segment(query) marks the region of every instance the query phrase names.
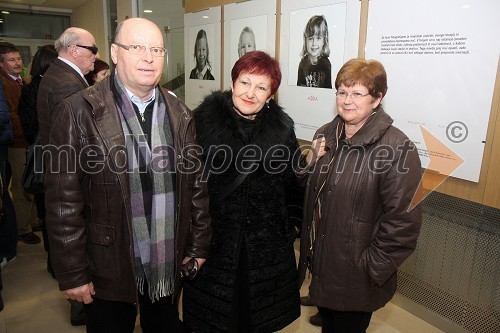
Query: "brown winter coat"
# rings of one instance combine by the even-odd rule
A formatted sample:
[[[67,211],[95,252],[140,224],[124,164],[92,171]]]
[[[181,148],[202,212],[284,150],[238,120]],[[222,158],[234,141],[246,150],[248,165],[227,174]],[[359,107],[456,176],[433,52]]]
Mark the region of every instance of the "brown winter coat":
[[[385,305],[396,291],[397,269],[415,248],[421,222],[421,205],[408,212],[408,208],[421,178],[420,160],[415,146],[401,131],[391,125],[393,120],[379,106],[359,131],[350,139],[341,136],[337,147],[336,136],[343,127],[339,116],[321,128],[315,133],[315,138],[323,135],[326,139],[327,152],[313,168],[308,177],[305,204],[305,219],[302,231],[299,267],[300,281],[304,279],[311,240],[310,236],[314,210],[319,198],[321,202],[321,217],[316,225],[317,231],[316,243],[313,251],[312,280],[309,293],[314,304],[339,311],[357,311],[372,312]]]

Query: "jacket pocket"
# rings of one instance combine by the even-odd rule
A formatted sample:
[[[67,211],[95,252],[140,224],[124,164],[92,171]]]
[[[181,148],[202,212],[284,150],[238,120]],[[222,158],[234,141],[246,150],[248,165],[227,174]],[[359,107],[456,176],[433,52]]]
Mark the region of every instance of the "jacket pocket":
[[[113,243],[115,238],[114,233],[114,227],[112,226],[105,225],[94,223],[90,223],[90,224],[87,230],[88,231],[87,235],[87,239],[89,243],[100,245],[109,246]]]
[[[114,227],[94,223],[90,223],[87,230],[87,250],[90,267],[90,271],[92,275],[92,279],[101,286],[107,286],[116,279],[118,272],[118,267],[116,253],[116,246],[114,246],[115,236]]]

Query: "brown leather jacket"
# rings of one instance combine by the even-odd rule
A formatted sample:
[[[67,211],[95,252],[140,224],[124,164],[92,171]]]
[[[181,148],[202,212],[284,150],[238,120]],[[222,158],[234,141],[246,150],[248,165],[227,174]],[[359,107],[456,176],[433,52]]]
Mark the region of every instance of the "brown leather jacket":
[[[310,248],[313,213],[316,218],[316,241],[312,252],[312,279],[309,294],[314,304],[340,311],[358,311],[371,312],[385,305],[396,291],[397,269],[406,258],[414,251],[421,224],[421,205],[408,212],[409,206],[421,178],[421,166],[417,150],[411,141],[399,130],[391,125],[393,120],[379,106],[376,111],[350,140],[338,134],[344,126],[339,116],[316,131],[315,138],[321,135],[325,137],[327,152],[316,164],[308,175],[301,242],[301,255],[299,261],[300,283],[304,280],[308,258],[311,254]]]
[[[56,105],[56,110],[52,114],[52,128],[49,138],[49,144],[44,154],[51,154],[46,160],[46,219],[49,236],[52,262],[61,291],[93,281],[97,297],[108,300],[136,303],[136,289],[131,220],[131,213],[128,174],[119,168],[127,165],[126,153],[118,152],[125,144],[120,118],[111,87],[113,80],[111,75],[102,82],[71,96]],[[179,266],[185,256],[206,258],[211,240],[211,221],[208,208],[209,203],[206,183],[201,181],[202,164],[197,150],[190,150],[189,154],[182,149],[195,143],[195,128],[190,111],[183,102],[161,89],[166,103],[172,129],[177,166],[175,190],[176,200],[175,254],[176,270],[175,285],[177,294],[180,286]],[[186,167],[191,168],[190,172],[184,171]],[[68,157],[62,152],[69,152]]]
[[[51,120],[53,116],[54,106],[65,98],[88,87],[88,85],[82,76],[74,69],[69,65],[60,59],[56,57],[45,73],[40,83],[37,99],[37,112],[39,123],[39,128],[43,145],[48,142],[49,135],[52,124]]]

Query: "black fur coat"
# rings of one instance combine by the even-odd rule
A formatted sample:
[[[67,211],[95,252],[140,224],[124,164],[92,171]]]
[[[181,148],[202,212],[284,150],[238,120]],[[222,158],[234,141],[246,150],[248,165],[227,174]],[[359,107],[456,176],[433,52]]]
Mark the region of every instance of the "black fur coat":
[[[293,121],[273,100],[259,112],[255,120],[249,120],[240,116],[234,111],[230,92],[213,92],[194,112],[198,142],[204,150],[213,225],[212,245],[210,254],[196,279],[184,285],[183,312],[184,321],[191,330],[198,333],[235,331],[234,322],[244,323],[249,332],[273,332],[284,328],[300,315],[299,293],[293,244],[296,236],[295,226],[301,218],[302,192],[297,183],[293,166],[301,155],[295,135]],[[252,164],[251,160],[256,162],[244,181],[231,193],[221,200],[216,198],[239,176],[241,170]]]

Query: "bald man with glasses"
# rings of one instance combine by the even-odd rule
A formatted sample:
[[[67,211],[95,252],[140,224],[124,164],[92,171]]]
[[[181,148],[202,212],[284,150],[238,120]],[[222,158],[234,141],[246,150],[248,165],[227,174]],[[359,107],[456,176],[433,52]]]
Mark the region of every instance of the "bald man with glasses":
[[[103,80],[59,103],[52,118],[54,128],[49,135],[47,170],[45,174],[47,226],[54,268],[60,288],[65,297],[85,304],[87,319],[87,333],[133,333],[135,325],[138,305],[142,333],[184,332],[178,311],[178,302],[183,278],[194,278],[205,261],[211,241],[211,223],[206,182],[202,180],[202,152],[196,144],[196,132],[191,112],[184,103],[159,85],[166,53],[162,32],[154,22],[141,18],[131,18],[119,23],[110,51],[115,70]]]
[[[53,124],[52,120],[53,114],[56,104],[71,95],[90,86],[83,76],[94,69],[94,62],[99,56],[94,37],[91,33],[86,30],[76,27],[72,27],[65,30],[58,39],[54,43],[58,56],[50,66],[44,75],[40,83],[39,91],[37,97],[37,108],[40,134],[44,145],[48,143],[48,138]],[[73,326],[85,325],[86,320],[85,311],[82,303],[72,300],[68,300],[71,304],[70,321]],[[50,259],[47,264],[49,270],[52,270]],[[50,243],[48,247],[50,257]],[[60,130],[56,128],[53,130]]]

